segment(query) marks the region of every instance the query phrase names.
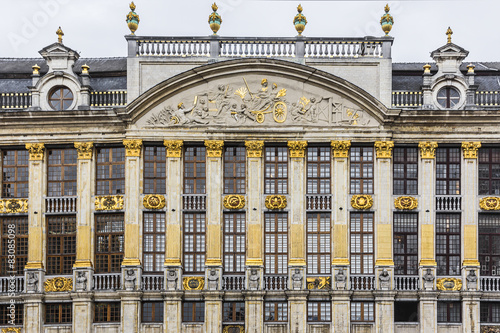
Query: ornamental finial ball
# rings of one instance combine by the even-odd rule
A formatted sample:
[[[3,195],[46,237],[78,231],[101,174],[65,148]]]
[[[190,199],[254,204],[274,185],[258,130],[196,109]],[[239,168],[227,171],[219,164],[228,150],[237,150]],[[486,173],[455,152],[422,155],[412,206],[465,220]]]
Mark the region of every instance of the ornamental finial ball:
[[[293,22],[295,27],[297,31],[299,36],[301,36],[304,30],[307,23],[307,19],[306,18],[302,13],[303,9],[300,3],[297,8],[298,13],[294,18]]]
[[[384,9],[385,10],[385,14],[381,17],[380,22],[382,29],[384,32],[387,37],[392,29],[392,27],[394,23],[394,18],[389,14],[390,8],[388,4],[387,3]]]
[[[131,11],[126,15],[126,22],[130,30],[132,35],[135,35],[135,31],[139,28],[138,27],[140,20],[139,16],[135,11],[136,7],[133,1],[132,3],[131,1],[130,6]]]
[[[56,32],[57,36],[58,34],[58,43],[61,43],[61,45],[63,41],[62,37],[64,36],[64,34],[60,26]]]
[[[447,42],[449,43],[453,42],[451,41],[452,37],[451,37],[453,33],[452,29],[449,26],[446,32],[446,36],[447,34],[448,38]]]
[[[215,36],[220,28],[222,21],[221,16],[217,13],[218,7],[215,2],[214,2],[211,8],[212,8],[213,11],[209,16],[208,22],[210,27],[213,32],[213,36],[214,34]]]

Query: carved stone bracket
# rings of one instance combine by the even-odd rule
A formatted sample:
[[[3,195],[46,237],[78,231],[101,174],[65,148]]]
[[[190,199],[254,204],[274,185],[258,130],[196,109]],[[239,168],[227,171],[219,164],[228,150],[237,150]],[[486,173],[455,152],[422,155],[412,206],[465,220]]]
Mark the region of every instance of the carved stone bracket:
[[[394,204],[396,209],[407,210],[412,210],[417,208],[418,206],[418,201],[416,198],[408,196],[400,196],[394,200]]]
[[[207,157],[220,157],[222,156],[222,152],[224,145],[224,141],[220,140],[205,140],[204,144],[205,144],[207,151]]]
[[[462,142],[462,147],[465,160],[466,159],[477,159],[477,152],[480,147],[481,147],[481,143],[479,142]]]
[[[44,157],[44,149],[45,151],[44,143],[29,143],[25,145],[26,149],[28,150],[30,155],[29,160],[34,161],[42,161]]]
[[[223,206],[227,209],[243,209],[245,206],[245,197],[242,195],[228,195],[224,197],[223,202]]]
[[[479,204],[481,209],[486,210],[500,210],[500,197],[486,197],[481,199]]]
[[[143,141],[139,139],[135,140],[123,140],[123,143],[126,149],[126,156],[129,157],[140,157],[141,152],[142,144]]]
[[[304,158],[305,154],[305,150],[308,144],[307,141],[288,141],[288,145],[290,152],[290,157],[293,158]]]
[[[281,195],[268,195],[270,196],[266,196],[265,203],[266,208],[271,209],[283,209],[287,207],[287,200],[285,196]]]
[[[85,159],[92,159],[93,146],[93,142],[76,142],[75,141],[74,146],[77,150],[78,155],[78,159],[84,160]]]
[[[176,157],[180,158],[182,154],[183,141],[181,140],[164,140],[164,145],[166,148],[166,157]]]
[[[96,197],[95,198],[95,209],[96,211],[107,210],[122,210],[123,208],[124,203],[123,196],[98,196]]]
[[[149,194],[151,195],[146,195],[143,200],[143,204],[146,209],[163,209],[165,206],[165,196],[161,195],[155,195]]]
[[[205,281],[205,277],[183,277],[183,286],[185,290],[203,290]]]
[[[435,157],[435,153],[436,149],[438,146],[437,142],[432,142],[426,141],[428,142],[419,142],[418,148],[419,147],[420,148],[421,158],[424,159],[434,159]]]
[[[457,278],[440,278],[436,280],[436,287],[438,290],[447,291],[460,291],[462,288],[462,280]]]
[[[353,195],[351,199],[351,206],[355,209],[361,209],[363,210],[371,208],[373,205],[373,199],[371,195]]]
[[[377,158],[381,159],[382,158],[392,158],[392,151],[394,146],[394,142],[392,141],[376,141],[374,145],[376,150]]]
[[[349,150],[351,146],[351,142],[349,141],[331,141],[331,145],[333,152],[333,157],[336,158],[347,158],[349,153]]]
[[[44,284],[44,288],[45,292],[58,292],[71,291],[73,287],[73,279],[71,278],[57,277],[55,278],[46,280]]]
[[[262,152],[264,144],[264,141],[245,141],[245,145],[247,149],[247,157],[262,157]]]
[[[8,213],[12,214],[19,213],[27,213],[28,211],[28,200],[26,199],[2,199],[4,200],[0,200],[0,213]]]

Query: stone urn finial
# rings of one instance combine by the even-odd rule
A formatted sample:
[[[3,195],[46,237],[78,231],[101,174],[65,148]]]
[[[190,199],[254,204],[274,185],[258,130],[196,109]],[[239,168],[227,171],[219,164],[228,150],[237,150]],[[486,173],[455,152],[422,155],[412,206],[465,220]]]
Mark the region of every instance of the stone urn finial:
[[[213,11],[209,16],[208,22],[212,31],[215,36],[220,28],[222,21],[221,16],[217,13],[218,7],[214,1],[212,8]]]
[[[140,21],[139,16],[135,11],[136,7],[133,1],[132,3],[131,1],[130,6],[131,11],[127,14],[126,19],[127,24],[129,29],[130,29],[132,35],[135,35],[135,31],[139,28],[138,27]]]
[[[394,21],[393,17],[389,14],[390,8],[388,4],[386,4],[385,9],[384,7],[385,13],[381,18],[380,22],[382,29],[384,32],[387,37],[392,29],[392,27],[394,23]]]
[[[61,38],[65,35],[64,34],[60,26],[56,32],[57,36],[58,34],[58,43],[62,44],[63,43],[63,39]]]
[[[298,13],[294,18],[293,22],[297,31],[299,36],[301,36],[304,30],[307,23],[307,19],[306,18],[302,13],[303,9],[300,3],[297,8]]]

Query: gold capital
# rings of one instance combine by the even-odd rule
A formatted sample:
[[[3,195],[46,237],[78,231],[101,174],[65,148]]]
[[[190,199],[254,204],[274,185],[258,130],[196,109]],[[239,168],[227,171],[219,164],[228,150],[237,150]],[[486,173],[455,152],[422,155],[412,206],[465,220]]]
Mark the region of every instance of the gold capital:
[[[138,139],[134,140],[123,140],[123,143],[126,149],[126,156],[129,157],[140,157],[142,145],[142,141],[141,139]]]
[[[376,150],[377,158],[392,158],[392,150],[394,146],[394,142],[392,141],[376,141],[374,145]]]
[[[207,149],[207,157],[221,157],[224,144],[224,141],[220,140],[205,140],[204,143]]]
[[[308,144],[307,141],[288,141],[288,145],[290,152],[290,157],[293,158],[304,158],[305,154],[305,150]]]
[[[432,142],[426,141],[428,142],[419,142],[418,148],[419,147],[420,148],[421,156],[422,159],[434,159],[435,157],[435,153],[436,149],[438,146],[437,142]]]
[[[351,141],[347,140],[345,141],[331,141],[331,146],[334,154],[333,155],[334,158],[347,158],[348,156],[349,150],[351,146]]]
[[[183,142],[182,140],[164,140],[164,145],[166,148],[167,157],[181,157],[182,152]]]
[[[44,148],[44,143],[35,143],[31,144],[30,143],[26,144],[26,149],[29,150],[30,157],[29,160],[35,161],[39,161],[43,160],[45,146]]]
[[[466,159],[477,159],[477,150],[481,147],[481,143],[479,142],[462,142],[462,147],[465,160]]]
[[[262,152],[264,144],[264,141],[245,141],[245,145],[247,149],[247,157],[262,157]]]
[[[78,155],[78,159],[84,160],[87,159],[92,159],[93,143],[94,142],[76,142],[75,141],[74,146],[77,150]]]

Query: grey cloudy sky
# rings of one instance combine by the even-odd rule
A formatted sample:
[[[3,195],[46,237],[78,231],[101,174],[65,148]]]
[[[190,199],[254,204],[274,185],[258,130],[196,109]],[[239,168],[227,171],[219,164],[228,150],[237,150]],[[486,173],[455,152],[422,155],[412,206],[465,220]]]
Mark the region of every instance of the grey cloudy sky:
[[[64,44],[80,52],[82,57],[115,57],[126,56],[126,43],[123,35],[130,33],[124,20],[128,10],[129,0],[4,0],[2,23],[2,33],[0,37],[0,57],[39,57],[38,50],[58,40],[55,32],[60,25],[65,33]],[[389,2],[395,22],[391,35],[395,38],[392,55],[395,62],[428,62],[430,52],[446,43],[445,31],[449,25],[454,31],[453,42],[470,51],[467,61],[500,61],[500,43],[499,24],[500,0],[444,1],[402,0]],[[330,0],[316,1],[218,0],[219,10],[223,20],[219,36],[267,36],[292,37],[297,34],[292,23],[298,3],[302,3],[308,22],[304,35],[314,37],[355,37],[383,35],[379,22],[386,1],[350,1]],[[134,0],[141,20],[137,35],[160,36],[205,36],[211,34],[207,21],[212,0]]]

